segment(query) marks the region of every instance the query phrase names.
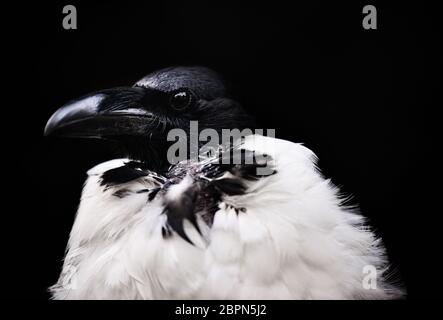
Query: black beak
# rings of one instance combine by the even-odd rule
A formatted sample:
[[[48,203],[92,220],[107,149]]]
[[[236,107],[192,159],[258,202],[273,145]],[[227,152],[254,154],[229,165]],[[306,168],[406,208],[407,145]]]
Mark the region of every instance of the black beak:
[[[155,117],[152,112],[148,111],[143,105],[143,101],[145,94],[145,89],[137,87],[121,87],[117,88],[104,90],[91,94],[70,102],[59,109],[51,116],[46,125],[44,132],[45,136],[51,135],[75,137],[94,138],[101,138],[126,135],[132,136],[145,134],[151,128]]]

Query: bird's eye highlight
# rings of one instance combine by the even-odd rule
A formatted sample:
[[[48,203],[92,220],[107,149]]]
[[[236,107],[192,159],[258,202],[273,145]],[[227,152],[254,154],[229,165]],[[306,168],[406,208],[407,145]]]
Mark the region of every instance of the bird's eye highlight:
[[[176,110],[182,110],[186,109],[191,103],[192,101],[192,96],[190,92],[184,90],[172,93],[170,100],[170,106]]]

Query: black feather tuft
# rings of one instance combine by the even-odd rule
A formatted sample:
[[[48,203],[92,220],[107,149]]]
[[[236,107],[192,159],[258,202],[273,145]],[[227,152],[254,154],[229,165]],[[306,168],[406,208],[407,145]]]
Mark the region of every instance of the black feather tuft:
[[[191,244],[193,244],[185,232],[183,223],[186,218],[194,226],[197,231],[201,234],[201,232],[197,222],[195,212],[196,202],[198,194],[198,184],[194,184],[184,192],[177,200],[169,201],[167,202],[163,213],[167,215],[167,223],[178,235]]]
[[[120,167],[109,170],[103,173],[101,177],[100,185],[103,186],[109,187],[129,182],[148,175],[148,173],[139,169],[133,168],[129,166],[125,165]]]
[[[230,196],[236,195],[240,195],[244,194],[246,190],[246,186],[242,183],[240,179],[228,178],[222,178],[224,179],[213,180],[211,183],[219,190],[223,193]]]
[[[153,200],[161,189],[162,188],[156,188],[154,189],[150,192],[148,196],[148,200],[149,202]]]

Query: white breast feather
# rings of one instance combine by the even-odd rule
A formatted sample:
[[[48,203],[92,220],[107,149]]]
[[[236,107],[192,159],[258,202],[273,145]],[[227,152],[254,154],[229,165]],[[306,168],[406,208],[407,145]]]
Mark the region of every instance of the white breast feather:
[[[314,154],[302,145],[261,136],[250,136],[245,140],[244,148],[272,156],[277,174],[250,183],[247,195],[226,197],[216,213],[211,230],[202,223],[202,238],[190,224],[185,225],[185,231],[196,245],[192,245],[175,234],[166,240],[161,235],[167,218],[162,213],[162,200],[159,196],[151,202],[146,202],[146,194],[134,192],[122,199],[114,196],[112,187],[105,191],[99,180],[101,173],[124,164],[128,159],[113,160],[99,165],[89,171],[75,222],[70,237],[62,274],[57,284],[51,288],[55,299],[352,299],[397,297],[401,292],[389,286],[384,279],[386,264],[383,247],[372,232],[365,226],[363,217],[342,206],[338,190],[316,170]],[[364,268],[368,264],[378,269],[377,289],[363,289]],[[141,178],[117,187],[135,191],[156,186],[149,178]],[[166,197],[176,197],[181,187],[176,185]],[[247,208],[246,212],[236,213],[232,206]]]

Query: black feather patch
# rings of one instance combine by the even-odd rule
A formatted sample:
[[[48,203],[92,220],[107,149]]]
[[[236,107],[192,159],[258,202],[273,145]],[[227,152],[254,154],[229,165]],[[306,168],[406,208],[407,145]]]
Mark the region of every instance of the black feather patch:
[[[223,179],[213,180],[211,183],[219,190],[223,193],[230,196],[244,194],[246,190],[246,186],[242,183],[240,179],[235,178],[221,178]]]
[[[131,194],[132,192],[130,190],[123,188],[121,189],[120,189],[114,192],[113,195],[121,199]]]
[[[237,165],[233,167],[230,171],[233,175],[243,178],[247,180],[257,180],[261,178],[264,178],[268,176],[276,174],[277,172],[272,164],[272,157],[268,155],[262,155],[263,159],[262,162],[258,162],[255,156],[253,163],[247,164]],[[259,169],[264,169],[267,168],[266,175],[260,173]]]
[[[100,185],[103,186],[109,187],[121,184],[143,177],[148,175],[148,173],[139,169],[133,168],[129,166],[125,165],[120,167],[109,170],[103,173],[101,177]]]
[[[161,189],[162,188],[157,188],[153,189],[149,194],[148,197],[148,201],[152,201],[156,196]]]
[[[194,184],[184,192],[181,195],[178,199],[173,201],[169,201],[165,204],[165,208],[163,213],[167,215],[167,220],[168,226],[174,230],[178,235],[191,244],[193,244],[185,232],[183,223],[186,218],[196,229],[200,233],[200,229],[197,223],[195,212],[196,202],[198,194],[198,186]],[[163,236],[168,233],[163,232]]]
[[[226,171],[237,177],[247,180],[257,180],[274,174],[278,172],[274,169],[273,159],[270,155],[262,154],[256,154],[256,152],[244,149],[238,149],[232,148],[221,153],[218,159],[218,163],[210,163],[203,167],[202,170],[206,177],[215,178],[222,176]],[[263,173],[259,174],[261,168]],[[262,169],[267,168],[266,172]],[[265,172],[268,174],[263,174]]]
[[[163,226],[161,230],[162,232],[162,236],[164,239],[168,238],[172,236],[172,232],[170,226],[168,225],[164,226]]]

